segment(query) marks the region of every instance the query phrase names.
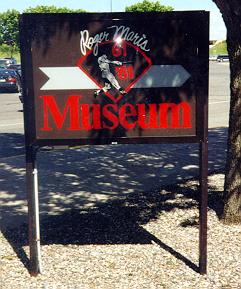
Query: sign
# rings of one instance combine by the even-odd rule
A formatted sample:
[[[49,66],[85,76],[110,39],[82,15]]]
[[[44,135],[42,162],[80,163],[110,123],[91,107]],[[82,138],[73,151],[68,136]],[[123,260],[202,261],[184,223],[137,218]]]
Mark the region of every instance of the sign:
[[[208,159],[207,155],[208,85],[209,21],[209,13],[202,11],[190,12],[146,13],[56,14],[22,14],[20,20],[20,33],[24,107],[24,114],[26,149],[26,179],[28,196],[30,259],[30,274],[35,275],[41,272],[40,235],[36,155],[40,146],[124,143],[196,142],[200,143],[200,192],[199,268],[200,274],[205,274],[207,266],[207,171]]]
[[[73,14],[26,14],[21,17],[22,35],[22,54],[24,66],[24,104],[25,118],[31,121],[25,125],[32,143],[45,144],[60,142],[64,144],[107,143],[158,142],[169,141],[174,138],[178,141],[197,141],[203,138],[203,106],[207,101],[207,85],[208,23],[207,12],[199,12],[151,13]]]

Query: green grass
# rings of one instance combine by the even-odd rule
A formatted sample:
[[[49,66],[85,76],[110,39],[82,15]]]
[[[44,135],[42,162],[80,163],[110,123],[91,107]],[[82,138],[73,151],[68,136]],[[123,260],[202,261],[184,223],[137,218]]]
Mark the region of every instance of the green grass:
[[[227,50],[227,46],[226,41],[221,41],[223,42],[220,42],[215,45],[211,48],[209,50],[209,55],[215,55],[226,54],[226,55],[228,54]]]

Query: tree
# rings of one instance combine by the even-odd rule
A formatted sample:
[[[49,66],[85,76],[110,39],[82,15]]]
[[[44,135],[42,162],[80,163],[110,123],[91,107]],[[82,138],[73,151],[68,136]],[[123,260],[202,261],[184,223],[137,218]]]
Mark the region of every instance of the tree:
[[[153,12],[157,11],[161,12],[168,11],[173,11],[173,8],[170,6],[161,5],[159,1],[153,2],[146,0],[142,1],[144,2],[140,2],[127,7],[125,9],[126,12]]]
[[[0,45],[4,44],[9,46],[13,48],[16,46],[18,46],[19,38],[18,22],[19,16],[20,13],[16,10],[7,10],[6,12],[0,13]]]
[[[241,35],[240,31],[241,21],[241,8],[239,0],[213,0],[219,9],[223,17],[227,30],[227,45],[230,62],[230,84],[231,94],[230,107],[227,156],[225,176],[224,195],[224,209],[223,218],[226,223],[241,223]]]
[[[85,10],[79,9],[75,9],[77,10],[70,9],[66,7],[56,7],[52,5],[53,6],[48,6],[38,5],[38,6],[31,8],[33,7],[30,7],[23,12],[26,13],[78,13],[85,12]]]
[[[16,10],[7,10],[6,12],[0,13],[0,45],[6,45],[11,48],[9,50],[13,51],[20,47],[19,46],[19,29],[18,24],[20,13]],[[80,9],[75,10],[64,7],[60,8],[53,6],[41,6],[41,5],[33,8],[31,7],[25,10],[24,13],[78,13],[85,12],[84,10]]]

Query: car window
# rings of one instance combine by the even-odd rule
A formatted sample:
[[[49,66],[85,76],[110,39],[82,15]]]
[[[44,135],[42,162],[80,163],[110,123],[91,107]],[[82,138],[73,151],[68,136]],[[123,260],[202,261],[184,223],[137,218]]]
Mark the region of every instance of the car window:
[[[8,61],[4,59],[0,59],[0,66],[2,66],[3,64],[3,66],[7,64],[8,62]]]
[[[228,55],[218,55],[218,58],[228,58]]]

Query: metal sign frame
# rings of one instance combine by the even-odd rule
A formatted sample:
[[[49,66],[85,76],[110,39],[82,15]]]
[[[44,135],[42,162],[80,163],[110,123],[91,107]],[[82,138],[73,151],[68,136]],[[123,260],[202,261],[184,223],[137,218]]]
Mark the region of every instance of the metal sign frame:
[[[145,144],[166,143],[199,143],[200,154],[200,186],[199,227],[199,270],[201,274],[206,274],[207,270],[207,188],[208,162],[208,65],[209,23],[209,12],[201,11],[190,12],[148,13],[92,13],[70,14],[23,14],[20,18],[20,38],[22,70],[24,105],[25,144],[26,146],[26,178],[28,198],[29,232],[30,258],[30,271],[32,275],[36,275],[42,271],[41,266],[39,216],[38,191],[36,156],[38,149],[44,146],[52,146],[65,145],[70,146],[92,144],[110,144],[115,143],[122,144],[141,143]],[[175,135],[138,137],[118,137],[113,136],[105,138],[87,138],[89,137],[77,138],[73,137],[69,138],[44,138],[39,137],[36,127],[37,118],[36,113],[36,84],[38,80],[34,71],[35,67],[35,60],[33,56],[33,40],[37,33],[39,28],[38,24],[44,21],[50,26],[57,21],[60,22],[63,18],[63,28],[65,22],[76,20],[78,23],[92,21],[92,22],[116,20],[129,21],[149,21],[158,17],[169,21],[174,18],[177,21],[186,18],[195,20],[201,35],[195,41],[197,53],[197,63],[194,70],[196,79],[195,86],[196,99],[195,114],[195,133],[191,134]]]

